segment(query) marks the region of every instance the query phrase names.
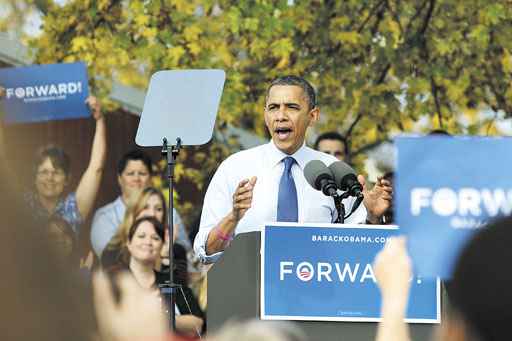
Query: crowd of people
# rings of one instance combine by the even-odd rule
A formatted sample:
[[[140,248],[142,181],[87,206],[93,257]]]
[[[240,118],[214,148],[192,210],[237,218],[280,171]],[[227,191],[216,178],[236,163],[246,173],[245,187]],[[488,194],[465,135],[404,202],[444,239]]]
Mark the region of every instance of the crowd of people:
[[[85,287],[90,287],[92,270],[104,271],[113,284],[119,272],[130,272],[140,287],[153,292],[152,299],[164,307],[166,300],[161,300],[160,287],[169,282],[169,238],[167,226],[166,200],[159,189],[152,187],[153,163],[148,154],[141,150],[133,150],[120,157],[118,164],[118,182],[121,193],[115,201],[95,211],[89,236],[94,253],[81,250],[80,243],[89,233],[85,223],[93,211],[104,171],[107,149],[107,132],[106,122],[98,100],[94,97],[89,97],[86,102],[96,123],[89,163],[81,176],[77,188],[70,188],[71,178],[71,159],[63,148],[52,144],[43,146],[36,151],[31,183],[26,189],[16,189],[16,193],[22,193],[19,204],[24,207],[26,212],[30,212],[31,221],[43,226],[40,230],[48,241],[60,265],[77,276]],[[197,266],[193,259],[191,242],[178,212],[174,210],[173,261],[174,283],[180,285],[176,297],[176,328],[179,333],[191,336],[201,335],[206,330],[205,307],[200,308],[196,295],[189,286],[189,270]],[[2,154],[2,164],[6,167],[5,172],[16,178],[15,171],[7,166],[6,155]]]
[[[87,101],[96,124],[89,163],[76,188],[70,189],[70,159],[61,147],[53,145],[45,146],[36,152],[32,187],[26,192],[5,181],[1,183],[3,219],[0,258],[4,263],[4,279],[1,283],[3,325],[0,329],[3,341],[31,337],[44,340],[90,340],[98,337],[103,340],[165,340],[202,337],[206,329],[206,308],[197,298],[205,293],[192,289],[190,273],[197,268],[197,259],[206,264],[216,262],[237,234],[253,230],[267,221],[312,222],[331,223],[336,219],[336,208],[331,198],[312,188],[306,181],[302,171],[309,160],[321,160],[327,164],[344,159],[348,141],[336,131],[320,134],[312,149],[305,145],[306,130],[318,121],[320,113],[314,88],[303,78],[292,76],[276,78],[268,87],[264,115],[271,138],[269,143],[234,154],[220,164],[206,191],[198,233],[192,241],[178,211],[173,211],[175,234],[169,237],[167,204],[163,192],[152,186],[153,162],[144,151],[132,150],[119,158],[117,173],[120,195],[112,202],[96,210],[92,219],[90,240],[95,260],[85,268],[77,246],[78,237],[84,230],[84,223],[93,211],[104,169],[107,150],[106,123],[98,99],[90,96]],[[495,340],[505,338],[509,299],[506,288],[509,282],[504,263],[508,257],[506,244],[512,235],[508,230],[511,220],[505,219],[495,223],[476,235],[459,258],[449,292],[453,308],[447,321],[441,325],[439,340]],[[406,250],[406,239],[391,238],[375,259],[374,270],[382,296],[382,321],[378,327],[376,341],[411,339],[404,320],[412,266]],[[393,173],[387,173],[371,187],[363,176],[357,177],[363,188],[364,199],[349,220],[353,223],[388,224],[393,222]],[[218,333],[207,337],[212,340],[306,340],[305,335],[293,324],[253,321],[246,323],[231,323]],[[177,285],[176,307],[169,307],[161,289],[166,286],[171,271]],[[168,309],[174,309],[176,314],[176,334],[168,334],[166,317]],[[12,173],[2,151],[1,177],[6,180]],[[168,258],[171,241],[174,264],[171,270]],[[344,203],[349,211],[356,201],[349,197]]]

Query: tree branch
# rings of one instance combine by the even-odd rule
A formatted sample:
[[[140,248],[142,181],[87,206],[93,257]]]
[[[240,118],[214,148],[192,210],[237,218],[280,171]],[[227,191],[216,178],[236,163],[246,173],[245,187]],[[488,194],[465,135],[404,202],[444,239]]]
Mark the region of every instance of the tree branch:
[[[421,14],[429,1],[430,0],[427,0],[422,3],[422,4],[416,11],[412,18],[408,22],[405,30],[406,34],[410,31],[410,28],[414,22]]]
[[[356,32],[361,33],[364,28],[368,23],[373,16],[379,11],[380,7],[386,3],[388,1],[386,0],[382,0],[371,9],[369,14],[368,15],[358,28]]]
[[[352,132],[357,124],[361,119],[363,115],[364,114],[360,111],[357,115],[355,119],[351,124],[347,130],[344,135],[348,142],[350,135],[351,137]]]
[[[443,122],[442,118],[441,105],[438,92],[439,88],[435,82],[434,78],[432,76],[430,77],[431,89],[432,93],[434,97],[434,101],[436,109],[436,113],[438,118],[440,128],[443,129]]]
[[[429,6],[428,11],[423,23],[422,27],[419,32],[420,32],[421,35],[424,35],[427,29],[433,14],[434,9],[436,0],[429,0]]]
[[[376,18],[375,23],[374,23],[372,28],[371,29],[371,33],[373,37],[378,31],[378,29],[382,20],[384,17],[384,13],[387,6],[381,6],[379,9],[379,10],[376,15]],[[387,1],[385,1],[384,5],[388,4],[387,3]]]
[[[365,113],[365,112],[361,111],[360,110],[355,119],[351,124],[347,130],[344,135],[346,140],[345,145],[345,150],[346,156],[347,154],[350,159],[351,155],[353,155],[350,151],[351,144],[350,141],[351,141],[349,137],[350,137],[353,131],[362,118]],[[391,63],[388,63],[383,69],[380,74],[379,76],[374,83],[375,84],[377,85],[383,83],[391,67]]]
[[[375,83],[377,85],[382,84],[384,81],[391,67],[391,63],[388,63],[384,68],[380,74],[378,78]]]
[[[46,15],[48,12],[50,4],[50,1],[46,0],[36,0],[33,2],[35,7],[44,15]]]
[[[380,145],[385,142],[390,142],[390,140],[386,138],[382,139],[379,139],[373,142],[363,146],[358,149],[351,154],[353,156],[360,155],[358,154],[364,153]]]
[[[74,25],[69,25],[66,30],[59,34],[58,33],[58,38],[57,38],[60,45],[64,46],[71,41],[72,37],[75,37],[77,33],[76,32],[76,27],[78,23],[78,21],[76,21]],[[111,12],[114,6],[122,2],[120,1],[122,0],[112,0],[112,1],[109,5],[105,10],[104,12],[107,13]],[[92,27],[90,31],[94,32],[94,30],[105,20],[102,16],[99,19],[92,23]]]

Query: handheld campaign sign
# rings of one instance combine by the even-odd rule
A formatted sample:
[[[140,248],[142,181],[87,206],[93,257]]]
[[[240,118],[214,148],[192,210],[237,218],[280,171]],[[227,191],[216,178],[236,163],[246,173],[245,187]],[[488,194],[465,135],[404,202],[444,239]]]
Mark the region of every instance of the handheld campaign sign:
[[[91,116],[85,100],[88,96],[88,81],[86,67],[83,63],[60,64],[36,65],[26,67],[8,68],[0,69],[0,85],[6,89],[5,99],[1,100],[5,114],[4,119],[6,123],[13,123],[36,122],[54,120],[70,119]]]
[[[512,177],[510,177],[512,138],[458,137],[432,136],[430,137],[402,137],[395,140],[398,152],[398,160],[395,184],[395,207],[397,223],[401,226],[401,230],[408,235],[408,245],[417,273],[422,276],[450,278],[455,260],[468,238],[487,221],[501,215],[509,215],[512,211]]]
[[[274,223],[265,227],[261,235],[262,240],[261,261],[261,318],[275,320],[359,321],[379,321],[381,297],[371,265],[376,255],[390,236],[398,234],[400,230],[387,226],[315,224]],[[437,280],[414,277],[412,281],[406,321],[418,323],[436,323],[440,321],[439,284]]]
[[[149,88],[146,96],[143,110],[136,137],[136,143],[140,146],[162,146],[162,137],[166,137],[170,144],[174,144],[177,138],[181,138],[183,145],[201,145],[207,143],[212,137],[216,117],[222,93],[226,73],[222,70],[169,70],[156,72],[151,78]]]

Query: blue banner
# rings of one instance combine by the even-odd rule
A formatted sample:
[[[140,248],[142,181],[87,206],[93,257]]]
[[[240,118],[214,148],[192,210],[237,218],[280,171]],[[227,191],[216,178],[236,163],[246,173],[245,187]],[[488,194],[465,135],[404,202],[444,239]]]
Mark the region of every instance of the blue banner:
[[[388,238],[399,233],[398,229],[383,226],[276,223],[266,226],[262,234],[261,271],[261,319],[268,319],[342,321],[379,321],[381,298],[372,267],[373,260]],[[411,291],[406,317],[408,322],[433,323],[440,321],[439,284],[436,280],[413,277],[411,285]]]
[[[54,120],[70,119],[91,116],[85,101],[88,96],[88,81],[86,67],[82,62],[77,63],[38,65],[23,67],[0,69],[0,85],[6,89],[5,97],[2,101],[5,122],[11,123],[36,122]]]
[[[395,203],[396,219],[403,232],[408,235],[408,245],[417,273],[426,277],[450,278],[455,260],[468,238],[488,221],[501,215],[509,215],[512,210],[512,178],[509,173],[512,163],[512,139],[507,138],[430,136],[421,138],[407,137],[397,138],[398,161],[395,182]]]

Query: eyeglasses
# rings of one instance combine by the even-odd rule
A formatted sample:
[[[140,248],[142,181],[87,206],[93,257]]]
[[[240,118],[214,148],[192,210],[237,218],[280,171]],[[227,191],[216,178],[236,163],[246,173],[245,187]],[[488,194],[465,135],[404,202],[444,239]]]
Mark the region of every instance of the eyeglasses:
[[[39,171],[36,173],[39,178],[47,178],[51,177],[56,178],[61,178],[65,176],[65,173],[61,170],[52,171],[48,170],[41,170],[43,171]]]

